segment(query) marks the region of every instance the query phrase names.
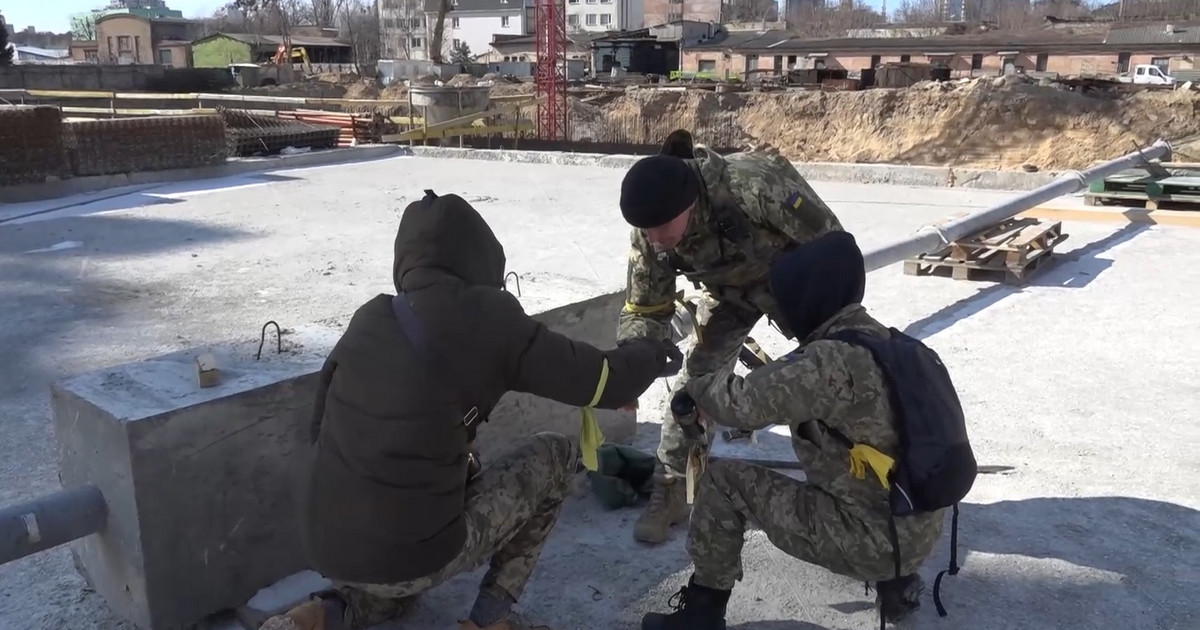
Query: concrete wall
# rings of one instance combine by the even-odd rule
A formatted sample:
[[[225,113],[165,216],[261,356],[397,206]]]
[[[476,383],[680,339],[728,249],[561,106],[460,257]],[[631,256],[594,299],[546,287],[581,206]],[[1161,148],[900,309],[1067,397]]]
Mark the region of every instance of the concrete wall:
[[[71,66],[22,66],[0,67],[0,88],[14,88],[56,90],[135,90],[144,89],[153,80],[163,77],[165,68],[158,66],[75,65]]]
[[[913,52],[891,51],[886,54],[873,55],[869,52],[840,52],[812,58],[805,53],[781,51],[757,54],[757,61],[751,64],[751,69],[769,70],[781,65],[783,69],[796,68],[814,68],[817,60],[823,61],[826,68],[856,72],[871,67],[875,56],[878,63],[901,62],[903,55],[908,55],[908,61],[916,63],[944,63],[950,67],[954,76],[996,76],[1002,74],[1006,58],[993,51],[976,53],[966,52],[948,56],[928,55],[916,48]],[[1045,71],[1062,75],[1113,74],[1117,72],[1118,52],[1107,53],[1047,54]],[[737,53],[727,54],[719,50],[685,50],[683,57],[683,71],[688,72],[699,71],[702,60],[712,63],[718,75],[741,78],[746,69],[747,57],[756,53]],[[1133,54],[1130,57],[1130,66],[1150,63],[1153,58],[1168,57],[1170,69],[1192,69],[1192,54],[1172,51]],[[1011,59],[1014,65],[1023,68],[1025,72],[1036,72],[1038,53],[1019,53]],[[980,55],[980,67],[973,70],[974,54]]]
[[[283,338],[283,352],[277,354],[272,337],[257,361],[258,336],[78,375],[52,385],[52,410],[60,447],[61,483],[68,488],[94,483],[103,492],[110,514],[105,532],[71,543],[77,565],[114,611],[144,628],[180,628],[218,610],[242,605],[261,588],[307,567],[299,542],[294,484],[303,470],[318,368],[340,334],[339,328],[301,327]],[[505,395],[475,440],[485,464],[535,431],[553,430],[578,438],[580,410],[527,395]],[[535,317],[557,331],[610,349],[615,343],[615,324],[624,295],[615,293],[540,313]],[[635,414],[604,410],[596,415],[609,442],[630,442],[636,430]],[[199,389],[193,364],[197,354],[214,353],[223,378],[218,386]]]

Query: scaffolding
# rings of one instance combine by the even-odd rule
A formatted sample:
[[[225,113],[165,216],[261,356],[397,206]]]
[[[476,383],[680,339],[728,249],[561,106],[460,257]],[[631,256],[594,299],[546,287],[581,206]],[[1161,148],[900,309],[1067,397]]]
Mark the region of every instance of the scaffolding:
[[[568,129],[569,109],[568,111],[566,70],[567,64],[567,46],[565,4],[559,0],[536,0],[536,48],[535,87],[538,98],[537,133],[539,138],[545,140],[569,140]]]

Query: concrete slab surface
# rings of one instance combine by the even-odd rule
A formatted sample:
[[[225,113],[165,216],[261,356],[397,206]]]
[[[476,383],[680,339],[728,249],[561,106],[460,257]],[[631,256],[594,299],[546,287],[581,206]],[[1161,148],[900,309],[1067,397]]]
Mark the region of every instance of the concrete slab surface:
[[[1200,291],[1200,230],[1175,226],[1070,222],[1060,260],[1025,288],[902,275],[899,265],[870,274],[866,304],[883,321],[925,338],[947,361],[966,406],[980,463],[1014,467],[1010,473],[981,476],[962,510],[959,574],[942,584],[950,617],[939,620],[930,601],[903,629],[990,628],[1188,629],[1200,627],[1200,455],[1195,409],[1200,397],[1200,344],[1194,331]],[[49,421],[48,382],[71,374],[227,339],[257,339],[264,321],[275,320],[285,327],[344,318],[366,298],[391,288],[392,242],[399,212],[425,188],[462,194],[478,206],[505,245],[527,309],[536,312],[623,287],[628,236],[616,210],[621,170],[407,157],[172,185],[123,195],[38,202],[65,207],[0,223],[0,402],[5,422],[0,444],[0,506],[57,490],[54,438]],[[647,550],[631,541],[636,508],[606,513],[585,490],[568,505],[521,605],[537,621],[570,630],[635,628],[643,611],[661,608],[690,572],[681,529],[667,545]],[[744,552],[745,579],[730,603],[729,627],[758,630],[861,629],[878,625],[862,585],[788,558],[752,531]],[[67,552],[53,550],[0,567],[0,629],[127,630],[75,573]],[[866,248],[904,236],[925,223],[1005,198],[1000,192],[816,183],[817,188]],[[389,628],[449,629],[470,607],[478,574],[461,577],[423,596],[414,610]],[[642,400],[638,446],[653,449],[666,393],[660,382]],[[737,452],[790,457],[784,436],[766,432]],[[929,583],[947,561],[948,537],[923,571]],[[756,335],[773,356],[788,346],[763,325]],[[40,208],[0,206],[0,219]]]

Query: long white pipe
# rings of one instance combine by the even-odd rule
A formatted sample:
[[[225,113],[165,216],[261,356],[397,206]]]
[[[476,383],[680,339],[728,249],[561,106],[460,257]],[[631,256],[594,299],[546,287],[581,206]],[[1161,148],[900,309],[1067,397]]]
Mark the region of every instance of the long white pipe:
[[[1169,142],[1161,139],[1144,149],[1082,171],[1065,173],[1054,181],[1027,193],[1020,195],[984,210],[956,219],[936,227],[930,226],[919,231],[911,237],[870,251],[865,254],[866,270],[870,272],[905,260],[916,255],[935,252],[954,241],[965,237],[1048,201],[1082,190],[1093,181],[1109,176],[1156,158],[1169,157],[1171,150]]]

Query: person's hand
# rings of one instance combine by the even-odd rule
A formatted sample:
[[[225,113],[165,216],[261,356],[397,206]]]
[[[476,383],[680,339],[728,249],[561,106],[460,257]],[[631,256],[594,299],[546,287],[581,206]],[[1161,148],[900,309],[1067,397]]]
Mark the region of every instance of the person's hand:
[[[661,376],[676,376],[681,370],[684,363],[684,355],[675,344],[665,340],[663,341],[667,358],[667,362]]]

